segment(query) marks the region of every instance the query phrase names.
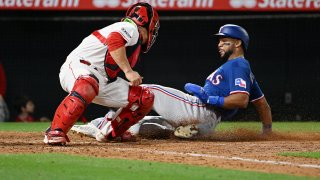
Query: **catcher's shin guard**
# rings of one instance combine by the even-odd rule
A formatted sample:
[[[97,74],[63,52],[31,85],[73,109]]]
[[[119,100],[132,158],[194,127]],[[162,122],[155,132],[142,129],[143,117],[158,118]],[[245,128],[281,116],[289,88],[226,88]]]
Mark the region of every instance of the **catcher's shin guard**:
[[[112,129],[113,129],[111,133],[106,135],[108,139],[112,139],[118,136],[121,136],[126,131],[133,125],[139,121],[151,111],[153,104],[154,99],[154,95],[147,87],[135,86],[131,86],[129,90],[129,94],[128,99],[129,103],[126,107],[122,108],[119,109],[114,116],[114,117],[111,122]]]
[[[73,88],[71,92],[61,103],[58,107],[55,113],[51,126],[51,130],[60,130],[66,134],[78,119],[83,113],[87,105],[90,104],[95,97],[98,93],[99,89],[98,79],[92,75],[87,75],[85,76],[81,76],[76,80]]]

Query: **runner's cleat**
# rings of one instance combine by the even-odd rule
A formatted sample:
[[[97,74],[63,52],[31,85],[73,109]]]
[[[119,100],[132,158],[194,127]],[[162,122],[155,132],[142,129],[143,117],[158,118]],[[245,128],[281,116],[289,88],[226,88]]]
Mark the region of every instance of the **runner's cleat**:
[[[177,127],[174,133],[174,134],[176,137],[188,139],[193,137],[197,135],[199,132],[199,131],[197,126],[193,124],[194,125],[181,126]]]
[[[74,125],[71,129],[72,132],[78,134],[90,137],[95,138],[97,133],[101,132],[100,131],[97,127],[90,123],[83,125]]]

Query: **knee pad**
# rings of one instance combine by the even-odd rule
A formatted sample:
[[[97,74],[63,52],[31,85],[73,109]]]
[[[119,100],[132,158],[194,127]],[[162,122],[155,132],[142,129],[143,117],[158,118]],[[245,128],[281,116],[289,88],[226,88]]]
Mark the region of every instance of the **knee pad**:
[[[135,108],[134,103],[138,103],[138,107],[140,107],[140,112],[144,113],[146,115],[151,109],[153,105],[154,100],[154,96],[153,92],[148,89],[147,87],[135,86],[130,86],[129,89],[128,99],[129,103],[127,107],[131,105],[132,105],[132,109],[130,108],[133,111],[137,110],[133,108]]]
[[[116,137],[121,135],[126,131],[133,125],[139,121],[151,111],[153,104],[154,99],[154,95],[148,88],[139,86],[133,86],[129,88],[128,99],[129,102],[127,106],[123,108],[121,108],[117,111],[115,116],[112,121],[111,124],[113,131],[108,135],[109,137],[108,139]]]
[[[77,97],[83,101],[86,105],[91,103],[91,101],[96,97],[94,96],[98,95],[99,89],[99,82],[97,78],[93,75],[89,74],[91,75],[87,75],[79,76],[78,78],[75,82],[74,86],[70,95],[73,96]]]
[[[76,80],[73,88],[70,94],[61,102],[56,111],[52,122],[51,129],[60,129],[65,133],[67,133],[80,116],[81,116],[85,109],[88,104],[90,104],[95,97],[98,93],[99,89],[98,81],[94,76],[90,75],[86,76],[81,76]]]

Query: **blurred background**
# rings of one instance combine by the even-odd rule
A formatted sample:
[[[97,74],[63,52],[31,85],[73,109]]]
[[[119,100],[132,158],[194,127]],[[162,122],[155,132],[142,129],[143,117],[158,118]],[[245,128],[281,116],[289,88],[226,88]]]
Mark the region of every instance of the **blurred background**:
[[[156,42],[149,52],[141,57],[140,63],[136,68],[144,78],[144,83],[160,84],[182,90],[185,83],[190,82],[203,85],[207,76],[225,62],[219,60],[216,48],[216,42],[211,34],[218,32],[220,26],[229,23],[240,25],[246,29],[250,36],[249,50],[245,57],[251,62],[251,67],[272,109],[274,121],[320,120],[319,114],[320,100],[319,96],[320,82],[320,0],[153,0],[149,2],[159,11],[161,28]],[[0,5],[0,58],[6,74],[6,92],[4,97],[10,111],[10,121],[14,121],[17,112],[14,110],[15,98],[22,94],[27,95],[35,102],[35,117],[46,116],[51,119],[61,100],[68,94],[61,89],[58,76],[60,67],[69,53],[88,35],[95,30],[102,28],[121,19],[124,15],[128,5],[137,1],[123,0],[91,0],[13,1],[1,0]],[[102,116],[109,110],[104,107],[91,104],[85,113],[85,117],[89,120]],[[259,120],[251,104],[248,109],[240,111],[233,120]]]

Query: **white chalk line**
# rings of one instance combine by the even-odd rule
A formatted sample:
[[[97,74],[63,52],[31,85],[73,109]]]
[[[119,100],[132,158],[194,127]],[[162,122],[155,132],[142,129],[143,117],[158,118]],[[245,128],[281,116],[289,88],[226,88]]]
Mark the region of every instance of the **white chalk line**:
[[[121,151],[134,151],[150,153],[154,154],[169,155],[187,156],[194,157],[202,157],[218,159],[229,160],[235,160],[247,162],[259,163],[264,164],[281,165],[285,165],[298,167],[309,168],[315,168],[320,169],[320,165],[314,164],[303,164],[288,162],[283,161],[263,160],[247,158],[237,157],[230,157],[214,155],[205,154],[191,153],[185,153],[173,151],[169,151],[149,150],[141,149],[131,148],[114,148]]]

